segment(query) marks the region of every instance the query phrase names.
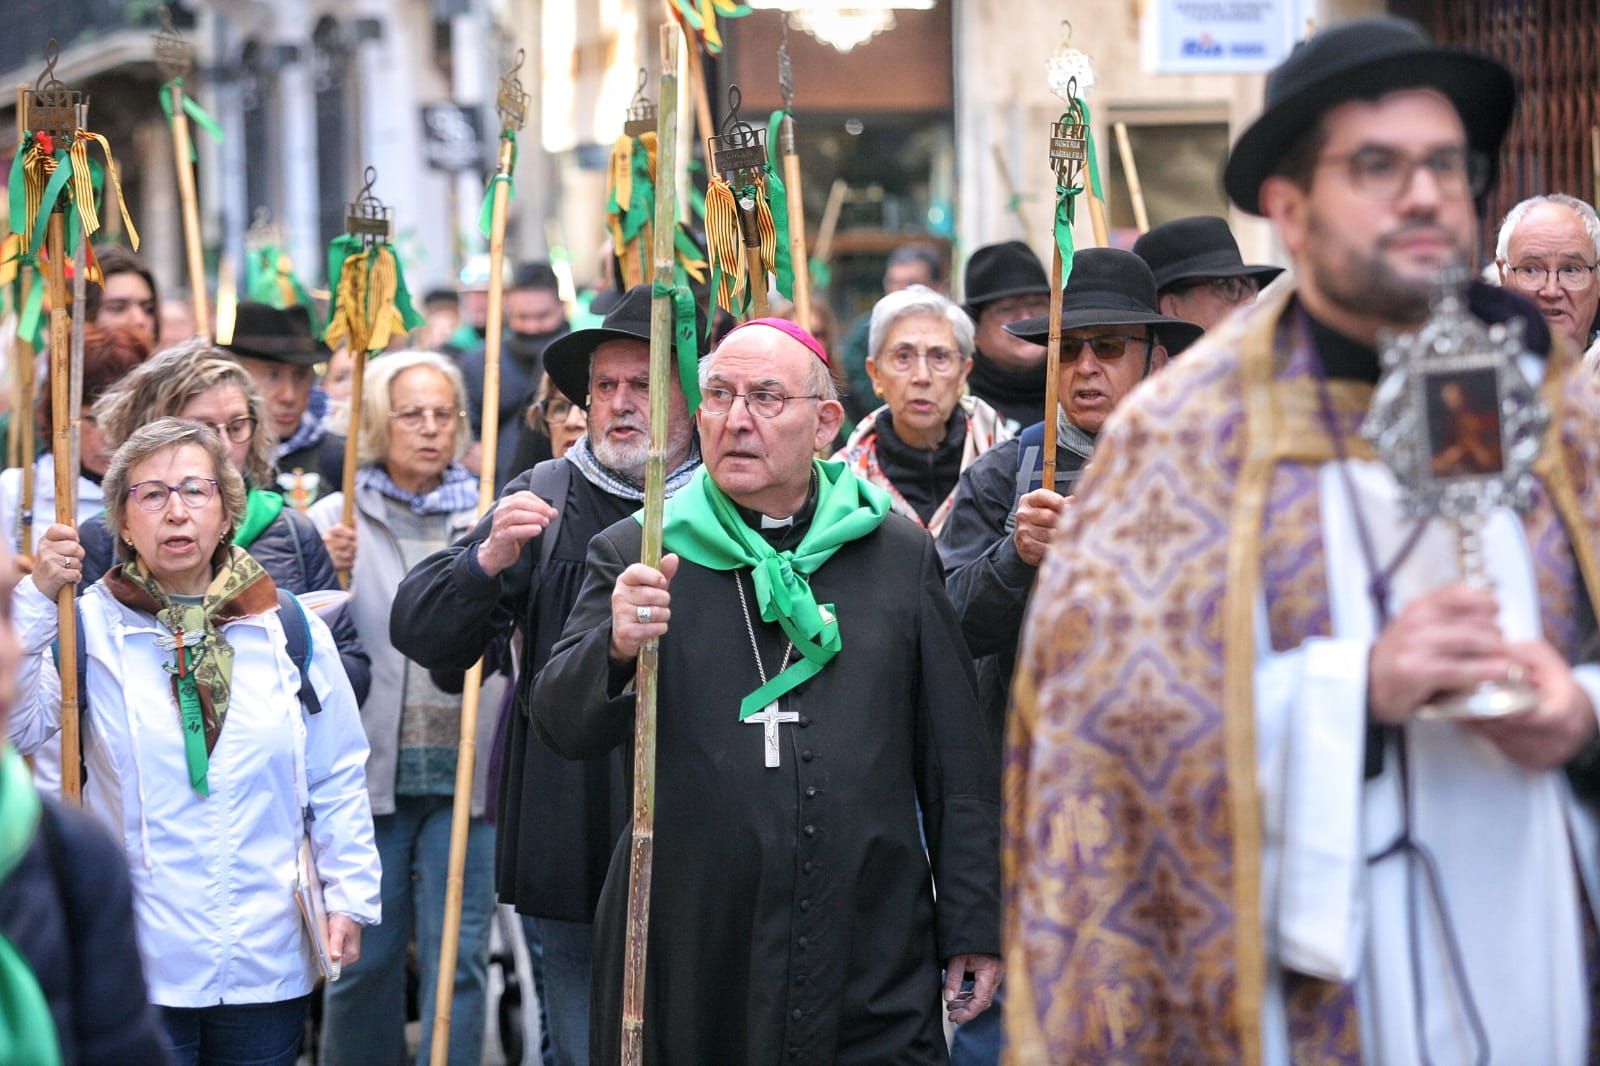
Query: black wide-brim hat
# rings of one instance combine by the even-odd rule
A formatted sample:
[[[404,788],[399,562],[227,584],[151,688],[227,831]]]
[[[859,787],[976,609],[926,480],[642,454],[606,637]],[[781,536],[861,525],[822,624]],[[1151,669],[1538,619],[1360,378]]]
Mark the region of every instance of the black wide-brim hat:
[[[1515,86],[1511,72],[1499,62],[1477,54],[1434,46],[1415,22],[1381,15],[1332,27],[1300,43],[1268,77],[1264,111],[1234,144],[1224,169],[1223,183],[1230,200],[1249,213],[1260,215],[1259,190],[1287,152],[1312,130],[1322,115],[1338,105],[1354,100],[1375,100],[1388,93],[1409,88],[1432,88],[1449,98],[1466,128],[1469,146],[1484,154],[1490,164],[1490,188],[1494,180],[1494,163],[1514,110]]]
[[[1045,268],[1030,246],[1018,239],[983,246],[974,251],[968,260],[964,282],[964,311],[976,322],[985,304],[1009,297],[1025,295],[1049,295],[1050,285]]]
[[[237,356],[249,357],[301,367],[310,367],[326,361],[331,355],[329,348],[314,336],[307,309],[297,306],[281,309],[257,301],[243,301],[237,304],[232,339],[220,346]]]
[[[587,409],[591,361],[596,348],[609,341],[624,340],[651,343],[652,286],[639,285],[631,288],[606,312],[601,325],[569,333],[552,342],[543,352],[544,369],[558,389],[572,402]],[[704,338],[704,306],[696,293],[696,337]],[[705,351],[702,341],[697,354],[703,358]]]
[[[1158,292],[1178,282],[1194,278],[1252,277],[1263,287],[1281,274],[1283,268],[1262,264],[1244,264],[1235,239],[1226,221],[1216,216],[1193,216],[1163,223],[1142,234],[1135,242],[1132,249],[1151,269]]]
[[[1181,351],[1205,332],[1196,324],[1158,313],[1155,280],[1146,262],[1131,252],[1119,249],[1089,248],[1076,253],[1062,300],[1061,330],[1098,326],[1141,325],[1152,326],[1170,354]],[[1048,342],[1049,314],[1009,323],[1003,328],[1015,336],[1042,346]]]

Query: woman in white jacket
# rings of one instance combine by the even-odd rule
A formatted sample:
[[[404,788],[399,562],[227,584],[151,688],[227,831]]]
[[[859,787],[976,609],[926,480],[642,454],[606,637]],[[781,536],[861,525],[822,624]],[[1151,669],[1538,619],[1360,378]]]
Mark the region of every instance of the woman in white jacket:
[[[324,887],[330,954],[351,966],[359,956],[361,926],[378,922],[380,873],[363,770],[368,747],[349,685],[328,628],[309,613],[310,679],[321,710],[308,715],[299,696],[301,670],[289,654],[285,626],[272,580],[228,539],[244,513],[245,488],[217,434],[199,423],[163,418],[134,433],[114,454],[104,482],[108,516],[123,562],[81,594],[85,657],[84,805],[108,824],[127,849],[134,885],[136,918],[153,1001],[160,1006],[176,1062],[294,1064],[314,977],[311,949],[293,894],[297,852],[305,832]],[[82,549],[71,526],[54,525],[42,537],[35,572],[18,586],[13,610],[26,654],[19,708],[7,729],[16,746],[26,753],[59,730],[59,711],[45,693],[59,682],[50,648],[56,634],[55,593],[81,572]]]

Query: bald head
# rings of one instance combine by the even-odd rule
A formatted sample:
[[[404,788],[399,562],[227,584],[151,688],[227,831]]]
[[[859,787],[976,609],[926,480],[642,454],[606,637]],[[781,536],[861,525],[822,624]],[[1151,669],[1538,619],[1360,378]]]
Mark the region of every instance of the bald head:
[[[774,517],[790,515],[802,507],[810,486],[811,461],[816,453],[827,447],[838,431],[843,412],[827,367],[801,342],[773,327],[750,327],[733,331],[700,367],[703,402],[698,416],[703,456],[710,476],[723,492],[740,505]]]

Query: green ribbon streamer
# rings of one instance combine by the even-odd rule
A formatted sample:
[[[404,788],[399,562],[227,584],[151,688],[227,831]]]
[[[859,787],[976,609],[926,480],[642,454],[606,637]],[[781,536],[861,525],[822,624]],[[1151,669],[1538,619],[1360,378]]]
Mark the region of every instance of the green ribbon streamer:
[[[818,257],[811,257],[809,261],[809,269],[813,290],[827,290],[831,284],[831,266],[829,262]]]
[[[59,1066],[62,1061],[57,1031],[46,997],[30,964],[4,934],[0,934],[0,1062],[47,1066]],[[25,762],[8,743],[0,740],[0,883],[6,880],[33,844],[42,815],[42,805]]]
[[[775,284],[780,294],[793,303],[794,297],[794,265],[792,261],[787,203],[787,192],[780,178],[781,162],[778,154],[779,128],[788,113],[781,109],[773,112],[769,121],[768,162],[766,169],[767,191],[776,234],[776,247],[774,263]]]
[[[192,121],[201,127],[218,143],[224,142],[224,134],[219,124],[192,96],[185,94],[183,98],[183,109]],[[170,123],[174,115],[173,98],[175,92],[183,88],[183,78],[179,76],[162,85],[158,93],[160,104],[165,116]],[[196,161],[196,151],[193,138],[190,138],[189,148],[190,162]]]
[[[631,183],[629,204],[623,205],[617,199],[617,190],[613,187],[606,207],[607,215],[621,215],[623,243],[632,243],[646,224],[651,221],[654,210],[655,187],[649,168],[648,151],[640,138],[633,138],[630,159]]]
[[[1072,228],[1075,218],[1076,197],[1083,192],[1083,186],[1058,186],[1056,188],[1056,201],[1053,222],[1054,239],[1062,261],[1062,278],[1064,283],[1070,278],[1075,250]],[[1095,197],[1101,198],[1101,188],[1098,173],[1098,162],[1088,105],[1081,99],[1075,98],[1069,110],[1061,116],[1060,123],[1070,122],[1075,114],[1086,129],[1088,185]]]
[[[26,253],[20,253],[12,258],[17,264],[17,274],[12,283],[12,303],[18,310],[18,322],[16,335],[20,340],[31,343],[37,352],[43,347],[45,340],[44,321],[42,315],[42,302],[45,288],[37,257]],[[29,289],[25,300],[21,294],[24,272],[30,268],[35,272],[35,282]]]
[[[679,379],[691,417],[697,410],[701,400],[698,382],[698,343],[696,335],[696,307],[692,292],[684,280],[680,270],[678,283],[670,286],[656,281],[652,286],[653,297],[670,299],[673,307],[673,341]]]
[[[333,310],[336,307],[343,266],[346,259],[365,250],[362,237],[344,234],[334,237],[330,242],[328,252],[328,272],[330,299],[330,312],[328,321],[317,335],[323,339],[334,317]],[[396,288],[394,301],[406,330],[412,330],[424,324],[425,320],[414,308],[404,276],[402,264],[398,252],[389,247],[395,258]],[[376,262],[370,257],[366,265],[369,275]]]
[[[698,565],[721,571],[750,568],[762,620],[779,624],[802,658],[741,700],[739,720],[746,719],[816,675],[842,648],[842,638],[833,604],[817,604],[807,579],[824,565],[840,547],[876,531],[892,507],[888,493],[855,476],[843,462],[812,461],[819,488],[813,518],[798,546],[779,553],[743,521],[733,504],[701,466],[688,485],[666,503],[663,524],[663,547]],[[634,516],[642,523],[642,511]]]
[[[278,264],[283,257],[282,250],[276,246],[264,245],[253,250],[246,263],[246,298],[253,302],[264,303],[281,310],[296,305],[304,310],[309,320],[313,336],[320,336],[324,327],[318,320],[313,299],[301,281],[293,272],[280,269]],[[294,294],[294,302],[290,303],[282,297],[281,282],[287,282]]]
[[[174,677],[180,712],[186,761],[191,788],[201,796],[209,796],[208,772],[209,760],[204,733],[203,710],[194,671],[196,660],[195,649],[178,647],[176,653],[174,665],[166,668]]]
[[[502,182],[506,184],[508,202],[515,197],[515,186],[511,176],[516,164],[518,149],[515,130],[502,130],[501,139],[510,142],[512,146],[511,171],[504,174],[497,172],[489,179],[480,209],[478,221],[479,232],[487,240],[492,240],[493,196],[496,185]]]

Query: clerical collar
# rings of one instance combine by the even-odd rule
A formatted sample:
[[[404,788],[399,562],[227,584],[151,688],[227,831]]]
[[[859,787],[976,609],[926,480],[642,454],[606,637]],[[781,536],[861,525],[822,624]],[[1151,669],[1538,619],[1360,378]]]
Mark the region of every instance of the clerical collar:
[[[735,507],[742,520],[751,528],[757,531],[776,548],[780,550],[798,543],[809,525],[815,510],[818,492],[816,473],[813,469],[807,497],[801,508],[790,516],[775,518],[735,503]]]
[[[1344,334],[1323,323],[1307,311],[1306,316],[1310,338],[1315,352],[1321,361],[1326,375],[1330,379],[1343,379],[1375,384],[1379,378],[1380,364],[1376,349]]]

